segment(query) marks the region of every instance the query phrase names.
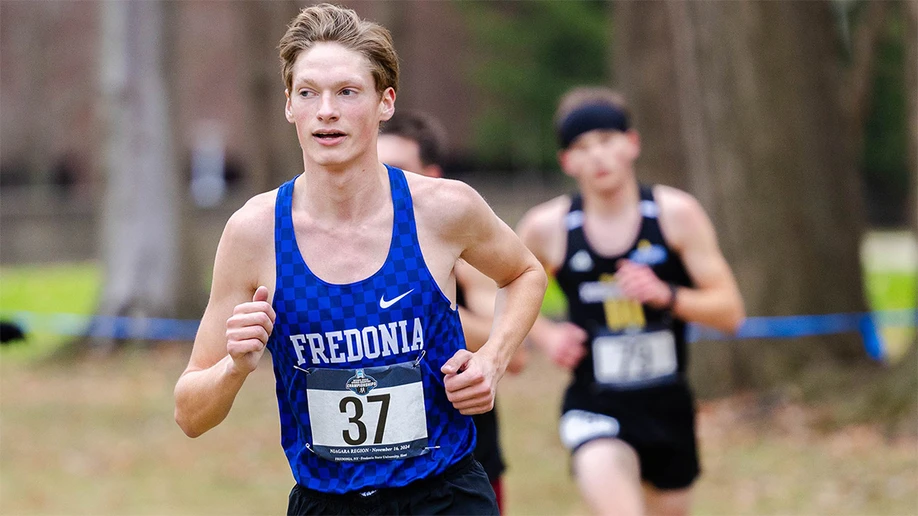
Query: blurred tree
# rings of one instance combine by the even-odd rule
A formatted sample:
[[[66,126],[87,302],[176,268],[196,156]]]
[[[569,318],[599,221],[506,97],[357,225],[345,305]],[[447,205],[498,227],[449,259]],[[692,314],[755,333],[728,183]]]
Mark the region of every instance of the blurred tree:
[[[246,2],[239,4],[240,14],[244,17],[246,45],[245,65],[248,72],[247,92],[249,96],[247,111],[248,168],[251,172],[249,189],[251,194],[270,190],[300,172],[302,168],[302,157],[294,128],[284,119],[284,85],[281,75],[277,47],[280,37],[284,32],[287,23],[297,14],[298,4],[292,0],[267,2]]]
[[[105,273],[98,314],[105,316],[129,316],[138,318],[140,325],[144,318],[172,316],[176,302],[180,227],[178,215],[181,198],[170,129],[168,90],[164,77],[164,11],[172,5],[166,2],[130,1],[97,3],[102,19],[100,68],[101,82],[100,109],[105,134],[103,141],[105,180],[104,200],[101,212],[101,244]],[[109,350],[126,341],[99,337],[92,342],[99,350]]]
[[[848,44],[844,37],[847,17],[830,1],[788,1],[780,2],[625,2],[614,5],[616,79],[630,100],[645,144],[638,174],[646,181],[670,183],[694,193],[712,216],[725,252],[735,271],[750,315],[767,316],[866,311],[858,246],[865,226],[861,179],[858,164],[876,45],[889,6],[882,2],[863,5]],[[806,365],[824,364],[831,359],[845,364],[867,360],[858,335],[845,335],[780,343],[755,341],[697,346],[695,356],[704,375],[702,390],[728,390],[777,384]]]
[[[905,17],[906,21],[904,33],[905,61],[906,104],[908,111],[908,144],[906,144],[910,181],[908,208],[909,224],[914,236],[918,237],[918,0],[912,0],[905,3]],[[911,353],[907,358],[914,364],[918,363],[918,332],[916,332],[916,339],[912,346]],[[918,291],[918,282],[915,289]]]
[[[551,171],[553,176],[558,169],[556,158],[557,145],[552,127],[552,118],[558,97],[571,86],[587,83],[594,84],[607,82],[609,26],[603,1],[590,0],[578,2],[541,1],[523,2],[502,1],[461,3],[474,40],[479,48],[474,63],[470,63],[472,80],[480,92],[476,102],[474,146],[476,154],[492,169]]]
[[[178,241],[177,284],[181,286],[180,295],[176,295],[170,315],[183,318],[198,318],[203,311],[208,300],[208,291],[203,287],[202,280],[209,270],[212,253],[205,258],[197,250],[197,242],[201,234],[195,203],[189,201],[187,191],[189,177],[177,175],[175,179],[177,188],[174,208],[178,219]],[[160,35],[162,72],[163,77],[176,78],[181,72],[176,52],[176,45],[180,35],[181,4],[171,2],[162,9],[163,18]],[[175,79],[164,81],[168,121],[170,151],[183,148],[183,131],[179,128],[180,112],[180,90],[183,81]],[[179,158],[177,156],[172,165],[178,167]]]
[[[918,237],[918,0],[909,0],[892,5],[898,11],[889,24],[890,30],[885,34],[876,88],[877,104],[874,113],[881,112],[886,116],[868,122],[865,150],[865,166],[872,166],[870,146],[875,143],[883,150],[872,154],[883,156],[877,168],[887,174],[900,166],[888,167],[890,163],[905,162],[904,177],[893,171],[898,190],[892,194],[906,198],[905,209],[908,228]],[[907,420],[907,429],[912,429],[918,415],[918,332],[910,347],[889,372],[866,379],[861,396],[865,399],[863,413],[869,413],[874,420],[886,421],[889,430],[896,430],[889,424]],[[884,90],[884,85],[901,81],[901,89]],[[868,169],[867,177],[869,189],[871,173]],[[891,131],[894,135],[886,141]],[[902,132],[896,135],[896,128]]]
[[[232,185],[231,198],[221,207],[202,208],[191,202],[182,202],[181,217],[181,259],[179,265],[179,282],[183,290],[175,306],[175,315],[181,318],[195,319],[201,316],[208,300],[210,277],[219,234],[212,231],[214,218],[228,217],[227,208],[232,209],[249,197],[273,188],[302,170],[302,158],[294,130],[284,117],[284,90],[276,46],[285,26],[296,14],[299,6],[292,0],[266,2],[256,1],[214,6],[170,3],[165,11],[177,17],[191,18],[196,14],[190,11],[228,8],[239,30],[235,37],[242,52],[229,58],[241,69],[243,104],[241,108],[246,123],[241,124],[244,181]],[[180,38],[181,19],[165,25],[165,30],[175,32],[165,39],[172,42]],[[195,60],[195,56],[178,56],[169,51],[165,62],[167,67],[179,68],[177,63],[181,58]],[[180,105],[180,91],[173,90],[170,98],[173,109]],[[182,80],[168,81],[172,88],[182,88]],[[171,117],[176,125],[181,118],[177,112]],[[183,145],[179,138],[173,141],[178,149]],[[167,73],[166,77],[175,77],[174,73]],[[173,131],[178,136],[182,131]]]

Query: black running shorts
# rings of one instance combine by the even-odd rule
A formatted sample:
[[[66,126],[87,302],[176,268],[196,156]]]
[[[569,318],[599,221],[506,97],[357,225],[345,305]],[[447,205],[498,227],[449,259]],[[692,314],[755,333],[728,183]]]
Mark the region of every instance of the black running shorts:
[[[560,427],[561,438],[566,447],[573,453],[582,445],[594,439],[615,438],[622,440],[634,448],[639,458],[642,479],[659,489],[682,489],[690,486],[701,472],[696,443],[694,401],[687,387],[675,385],[645,391],[599,392],[571,387],[565,397]]]
[[[402,487],[338,494],[323,493],[296,484],[290,493],[287,515],[400,515],[418,514],[457,515],[499,515],[495,494],[481,465],[470,454],[439,475],[416,481]]]

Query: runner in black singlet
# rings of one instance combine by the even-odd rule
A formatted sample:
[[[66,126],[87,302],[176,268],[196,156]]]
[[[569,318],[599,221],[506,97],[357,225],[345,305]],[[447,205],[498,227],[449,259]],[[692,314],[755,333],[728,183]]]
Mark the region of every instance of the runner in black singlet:
[[[572,380],[564,396],[560,429],[561,441],[571,450],[574,474],[585,501],[597,514],[687,514],[690,508],[692,484],[700,470],[696,444],[694,403],[687,381],[686,322],[697,322],[728,332],[736,331],[745,314],[733,275],[718,246],[714,228],[701,206],[688,193],[665,186],[642,186],[637,181],[634,165],[640,154],[640,139],[630,126],[628,109],[617,92],[601,88],[576,88],[563,96],[556,113],[556,130],[560,144],[559,159],[563,171],[576,180],[579,192],[572,196],[562,196],[530,209],[519,224],[518,233],[547,270],[554,273],[569,305],[569,321],[558,323],[539,318],[529,337],[559,365],[572,371]]]

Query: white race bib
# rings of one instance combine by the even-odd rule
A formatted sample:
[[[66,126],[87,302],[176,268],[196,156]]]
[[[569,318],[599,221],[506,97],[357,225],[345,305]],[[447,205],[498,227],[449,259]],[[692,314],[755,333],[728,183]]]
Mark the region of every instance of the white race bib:
[[[593,340],[592,348],[593,352],[594,374],[597,383],[612,387],[639,387],[643,384],[658,384],[674,378],[677,371],[677,360],[674,334],[668,329],[659,331],[598,337]]]
[[[390,366],[356,369],[310,369],[307,381],[307,399],[312,432],[312,449],[318,456],[334,461],[358,461],[402,459],[426,453],[428,438],[424,395],[420,369],[412,362]]]

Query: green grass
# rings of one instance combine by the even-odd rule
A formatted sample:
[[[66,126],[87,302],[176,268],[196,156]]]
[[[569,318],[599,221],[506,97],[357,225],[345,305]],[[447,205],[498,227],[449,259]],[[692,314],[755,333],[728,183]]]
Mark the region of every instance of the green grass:
[[[878,271],[866,271],[867,296],[871,306],[875,310],[893,310],[915,308],[918,294],[918,276],[914,273],[895,271]]]
[[[41,313],[90,313],[93,309],[98,296],[101,279],[100,267],[91,261],[83,263],[0,267],[0,312],[15,311],[29,311]]]
[[[3,361],[0,365],[0,465],[0,514],[63,515],[89,514],[104,515],[261,515],[282,514],[293,479],[279,443],[279,426],[270,359],[266,357],[244,386],[225,422],[196,439],[186,438],[172,420],[172,386],[188,360],[188,345],[177,345],[101,358],[27,366]],[[821,430],[815,410],[793,404],[777,407],[770,416],[750,420],[744,416],[752,401],[739,397],[699,403],[699,432],[704,472],[695,489],[695,515],[914,514],[918,483],[918,440],[913,437],[888,438],[874,426],[862,425],[827,431]],[[569,474],[569,457],[557,437],[558,408],[567,376],[536,353],[522,374],[502,380],[499,405],[505,458],[509,468],[505,475],[508,515],[578,515],[587,513]]]
[[[0,317],[15,319],[15,312],[31,312],[35,314],[70,314],[87,315],[93,313],[97,305],[102,279],[101,268],[93,262],[8,267],[0,267]],[[17,360],[44,356],[61,346],[69,337],[58,335],[42,325],[33,328],[27,325],[27,345],[6,346],[2,353],[2,358]]]

